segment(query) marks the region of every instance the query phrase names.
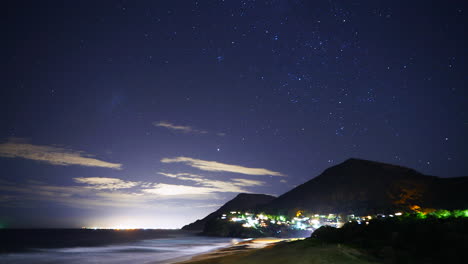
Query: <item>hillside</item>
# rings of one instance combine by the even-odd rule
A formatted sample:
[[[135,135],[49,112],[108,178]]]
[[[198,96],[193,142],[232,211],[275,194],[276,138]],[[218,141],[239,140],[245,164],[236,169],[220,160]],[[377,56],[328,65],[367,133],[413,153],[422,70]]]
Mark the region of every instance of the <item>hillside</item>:
[[[206,222],[210,220],[215,218],[220,215],[232,211],[244,211],[252,208],[256,208],[257,206],[264,205],[276,198],[273,196],[262,194],[253,194],[241,193],[214,212],[205,217],[183,227],[182,230],[203,230]]]
[[[468,198],[464,190],[468,189],[468,177],[448,178],[441,178],[422,174],[412,169],[378,162],[356,159],[349,159],[342,163],[327,169],[320,175],[280,196],[261,208],[266,212],[281,214],[291,214],[300,209],[316,213],[325,213],[366,214],[388,212],[408,209],[412,204],[425,208],[464,209],[468,207]]]

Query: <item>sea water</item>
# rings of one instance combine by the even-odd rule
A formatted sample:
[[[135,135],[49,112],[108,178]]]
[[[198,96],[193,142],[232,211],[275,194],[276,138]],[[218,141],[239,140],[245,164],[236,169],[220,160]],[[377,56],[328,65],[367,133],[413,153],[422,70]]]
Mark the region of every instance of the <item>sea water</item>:
[[[89,247],[55,248],[48,248],[46,249],[36,248],[29,252],[0,254],[0,264],[29,264],[36,263],[49,264],[68,263],[72,264],[105,263],[119,264],[158,263],[172,263],[189,259],[195,255],[208,252],[217,249],[229,246],[233,243],[230,238],[218,238],[189,235],[142,240],[128,243]]]

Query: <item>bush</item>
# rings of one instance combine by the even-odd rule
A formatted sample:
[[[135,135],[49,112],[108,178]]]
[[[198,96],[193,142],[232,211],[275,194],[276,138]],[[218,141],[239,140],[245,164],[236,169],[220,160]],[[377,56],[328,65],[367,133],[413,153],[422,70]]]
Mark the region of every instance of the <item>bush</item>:
[[[331,243],[339,243],[343,241],[342,236],[342,231],[334,227],[328,226],[323,226],[315,230],[310,237],[318,239],[324,242]]]
[[[368,225],[353,223],[347,223],[342,228],[338,229],[328,226],[324,226],[316,230],[311,237],[315,238],[323,242],[332,243],[342,243],[363,249],[377,257],[391,259],[390,263],[462,263],[465,261],[462,256],[468,251],[468,218],[442,217],[428,215],[427,218],[421,219],[416,216],[410,216],[403,217],[371,220]]]

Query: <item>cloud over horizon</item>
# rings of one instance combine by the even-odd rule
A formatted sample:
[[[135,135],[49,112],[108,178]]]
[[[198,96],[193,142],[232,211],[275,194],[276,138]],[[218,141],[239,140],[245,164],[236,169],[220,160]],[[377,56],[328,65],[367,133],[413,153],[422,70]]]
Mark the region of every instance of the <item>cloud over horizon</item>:
[[[250,175],[260,175],[283,176],[287,176],[281,173],[262,168],[252,168],[235,165],[221,163],[214,161],[208,161],[190,158],[188,157],[177,157],[175,158],[165,158],[161,159],[161,163],[183,163],[187,165],[198,169],[207,171],[228,172],[243,174]]]
[[[263,186],[265,182],[253,180],[235,178],[231,180],[224,181],[209,179],[204,176],[186,173],[175,174],[163,173],[159,173],[167,177],[176,178],[183,181],[191,181],[191,184],[173,184],[161,182],[148,182],[123,180],[118,178],[100,177],[76,177],[72,179],[79,185],[70,185],[64,186],[56,185],[52,185],[39,181],[29,180],[22,184],[6,181],[0,181],[0,191],[4,192],[4,195],[0,197],[0,206],[6,206],[23,201],[51,201],[67,205],[73,207],[88,208],[95,207],[130,207],[147,208],[152,207],[159,201],[170,202],[176,202],[181,199],[188,199],[208,202],[213,203],[213,199],[218,199],[220,193],[252,193],[247,187]]]
[[[51,146],[30,144],[25,142],[10,141],[5,143],[0,144],[0,157],[11,158],[21,158],[39,161],[54,165],[66,166],[71,165],[76,165],[92,167],[98,167],[115,169],[119,170],[122,169],[122,164],[107,162],[90,157],[92,156],[81,151],[77,151]]]
[[[76,181],[80,183],[91,184],[95,183],[94,186],[84,186],[76,185],[68,186],[52,185],[45,183],[36,184],[24,183],[12,183],[10,184],[0,183],[0,189],[4,194],[0,196],[0,207],[16,206],[21,207],[26,206],[32,202],[39,202],[48,201],[76,208],[117,207],[140,208],[168,207],[166,205],[159,202],[163,201],[170,204],[175,203],[179,206],[185,206],[178,202],[182,199],[188,199],[195,200],[202,204],[212,204],[216,196],[210,188],[192,186],[152,183],[147,186],[143,183],[137,182],[129,182],[114,178],[108,178],[92,179],[97,177],[92,177],[81,181]],[[129,189],[133,187],[137,188]]]

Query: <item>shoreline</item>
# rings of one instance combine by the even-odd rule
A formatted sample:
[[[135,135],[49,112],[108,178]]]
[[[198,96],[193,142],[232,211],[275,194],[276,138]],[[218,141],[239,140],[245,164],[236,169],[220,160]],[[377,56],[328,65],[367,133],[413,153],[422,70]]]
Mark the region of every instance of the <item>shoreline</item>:
[[[260,249],[269,248],[281,243],[287,243],[293,241],[301,240],[304,238],[278,238],[269,237],[265,238],[241,239],[238,239],[242,240],[231,245],[196,255],[184,257],[184,258],[170,263],[179,264],[185,264],[196,263],[211,260],[216,258],[237,256],[246,254]],[[233,238],[233,240],[237,240],[237,238]]]
[[[334,244],[324,243],[315,239],[279,239],[274,238],[265,240],[263,239],[254,239],[236,244],[232,246],[194,256],[189,259],[182,260],[178,262],[171,262],[177,264],[282,264],[286,263],[307,264],[314,263],[327,264],[375,264],[381,262],[363,251],[343,244]]]

